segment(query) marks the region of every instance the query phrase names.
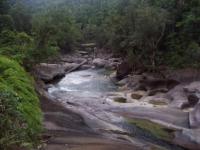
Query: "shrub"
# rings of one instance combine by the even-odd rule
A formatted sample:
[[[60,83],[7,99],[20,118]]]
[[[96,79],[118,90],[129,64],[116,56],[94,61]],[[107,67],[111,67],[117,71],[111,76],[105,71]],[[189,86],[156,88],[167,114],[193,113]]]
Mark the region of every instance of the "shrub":
[[[37,137],[41,130],[41,111],[39,107],[39,101],[37,96],[34,90],[33,84],[33,80],[31,78],[18,63],[14,61],[4,57],[0,56],[0,119],[0,149],[3,150],[11,149],[14,146],[19,146],[30,147],[34,146],[37,142]]]
[[[30,36],[23,32],[20,33],[11,31],[9,30],[3,30],[0,34],[0,54],[5,55],[14,59],[21,64],[22,64],[24,60],[27,56],[27,55],[34,45],[33,40]]]

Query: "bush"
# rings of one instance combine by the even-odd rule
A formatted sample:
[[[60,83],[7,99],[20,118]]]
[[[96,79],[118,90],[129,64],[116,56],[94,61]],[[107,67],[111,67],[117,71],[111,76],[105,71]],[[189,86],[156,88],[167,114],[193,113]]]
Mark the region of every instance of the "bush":
[[[30,147],[34,146],[37,142],[38,135],[41,130],[41,111],[39,107],[39,101],[34,89],[33,85],[33,81],[30,77],[18,63],[14,61],[7,58],[1,56],[0,59],[0,119],[0,149],[3,150],[11,149],[14,146],[19,146]]]
[[[21,64],[22,64],[24,60],[27,56],[29,52],[33,47],[34,45],[33,40],[30,36],[23,32],[19,33],[20,32],[15,32],[8,30],[3,30],[0,34],[0,53],[1,55],[5,55],[14,59],[20,63]]]
[[[200,45],[197,43],[193,41],[185,42],[184,43],[179,39],[178,38],[169,43],[170,50],[166,55],[165,59],[165,63],[169,66],[173,67],[174,68],[185,68],[189,67],[196,68],[200,68],[200,64],[199,60],[200,54]]]

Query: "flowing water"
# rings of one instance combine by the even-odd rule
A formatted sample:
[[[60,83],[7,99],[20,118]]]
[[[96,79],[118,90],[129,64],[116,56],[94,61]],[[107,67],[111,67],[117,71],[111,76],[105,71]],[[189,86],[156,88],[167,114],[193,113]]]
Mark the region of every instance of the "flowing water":
[[[86,70],[74,72],[68,74],[61,80],[56,84],[51,86],[48,90],[49,93],[63,103],[68,105],[65,107],[71,108],[76,111],[79,112],[86,121],[86,122],[91,128],[104,130],[114,131],[121,134],[123,133],[127,135],[127,132],[130,138],[133,137],[149,143],[154,143],[152,144],[160,145],[168,149],[176,150],[183,149],[181,148],[170,144],[166,142],[156,138],[150,134],[137,127],[130,125],[121,117],[115,115],[108,111],[110,106],[105,103],[107,93],[112,92],[117,92],[117,86],[111,81],[107,75],[109,73],[105,69],[101,69],[97,70],[90,69]]]
[[[60,91],[65,92],[69,94],[77,95],[84,97],[94,97],[103,95],[105,92],[109,92],[116,91],[117,88],[110,80],[106,75],[107,73],[105,69],[101,69],[97,70],[89,69],[90,70],[86,70],[74,72],[71,73],[66,75],[61,81],[49,89],[49,93],[62,92]]]

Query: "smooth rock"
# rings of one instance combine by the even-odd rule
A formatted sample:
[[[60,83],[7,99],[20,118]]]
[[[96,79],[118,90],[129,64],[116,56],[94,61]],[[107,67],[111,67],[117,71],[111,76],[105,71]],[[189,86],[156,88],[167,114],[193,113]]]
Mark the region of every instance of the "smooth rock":
[[[176,144],[186,148],[190,150],[200,150],[200,130],[198,129],[184,129],[179,131],[178,130],[175,134],[175,137],[173,141]]]
[[[143,75],[130,75],[132,76],[128,76],[128,81],[129,79],[128,86],[129,87],[132,89],[137,90],[146,90],[145,86],[141,85],[141,83],[140,82],[146,77]]]
[[[63,56],[62,58],[61,56],[61,61],[71,63],[78,63],[78,64],[86,60],[87,59],[79,57],[69,56]]]
[[[78,51],[79,54],[83,55],[87,55],[89,53],[86,51]]]
[[[193,82],[188,85],[184,87],[184,91],[185,91],[188,97],[188,100],[191,106],[195,106],[199,101],[200,97],[200,82],[196,81],[197,82]]]
[[[167,79],[163,79],[151,78],[147,77],[140,81],[143,86],[144,86],[149,90],[162,89],[166,88],[164,89],[171,89],[178,85],[179,83],[178,81],[174,80]]]
[[[78,64],[76,63],[65,63],[62,65],[65,71],[67,71],[73,68],[78,66]]]
[[[91,67],[91,65],[82,65],[81,68],[83,70],[90,69]]]
[[[127,76],[130,72],[131,72],[132,68],[129,64],[130,63],[123,61],[125,62],[122,62],[119,66],[118,64],[117,71],[117,78],[120,80]]]
[[[151,96],[156,95],[158,93],[167,93],[168,91],[168,89],[166,88],[157,88],[159,89],[155,89],[148,91],[148,95]]]
[[[106,60],[98,58],[97,58],[93,60],[93,65],[94,63],[95,67],[99,67],[100,68],[105,66],[107,62]]]
[[[198,104],[194,109],[193,111],[189,113],[189,117],[190,127],[193,128],[200,128],[200,104]]]
[[[141,100],[144,101],[154,105],[168,105],[170,102],[170,100],[164,97],[150,96],[146,97]]]
[[[135,118],[151,120],[158,121],[165,123],[167,125],[171,124],[172,125],[180,127],[189,128],[189,114],[188,112],[184,112],[180,110],[172,108],[161,108],[137,107],[133,107],[129,108],[125,107],[117,107],[119,108],[114,108],[110,110],[113,112],[119,114],[127,118],[133,119]]]
[[[35,69],[36,73],[36,74],[38,77],[39,78],[44,81],[47,82],[59,77],[61,77],[65,75],[65,70],[63,66],[64,65],[58,64],[50,64],[42,63],[38,65],[37,65]]]
[[[136,91],[131,94],[132,99],[137,99],[138,100],[142,98],[144,95],[145,97],[146,92],[144,91]]]
[[[189,83],[195,81],[199,81],[200,79],[200,71],[199,69],[185,68],[187,69],[171,70],[167,70],[167,72],[164,72],[164,73],[167,79],[168,78],[173,79],[178,81],[182,83]]]
[[[128,82],[128,78],[125,78],[121,80],[117,83],[119,86],[123,86],[127,84]]]
[[[183,109],[184,108],[188,105],[188,99],[186,93],[185,93],[182,85],[178,85],[180,86],[177,86],[169,91],[167,94],[167,98],[168,96],[170,100],[171,98],[171,102],[169,106],[171,107]]]
[[[191,93],[199,93],[198,97],[199,96],[200,98],[200,82],[198,81],[194,82],[193,82],[188,85],[184,87],[184,90]]]

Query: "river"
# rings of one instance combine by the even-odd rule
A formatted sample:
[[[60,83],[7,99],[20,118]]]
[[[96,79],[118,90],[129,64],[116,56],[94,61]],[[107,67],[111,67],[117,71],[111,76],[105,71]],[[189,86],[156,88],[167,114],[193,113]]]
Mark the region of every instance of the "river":
[[[88,126],[93,130],[98,133],[106,136],[112,138],[118,138],[124,139],[134,144],[146,146],[147,145],[156,145],[163,148],[171,150],[182,150],[183,148],[169,143],[154,136],[150,133],[139,128],[133,125],[128,123],[126,119],[119,115],[109,111],[116,106],[108,103],[108,96],[118,91],[118,87],[112,82],[108,76],[109,72],[104,69],[97,69],[99,70],[92,69],[88,69],[90,70],[85,70],[73,72],[68,74],[62,79],[58,83],[51,85],[48,90],[49,94],[55,98],[66,106],[66,108],[70,109],[76,112],[81,115]]]

